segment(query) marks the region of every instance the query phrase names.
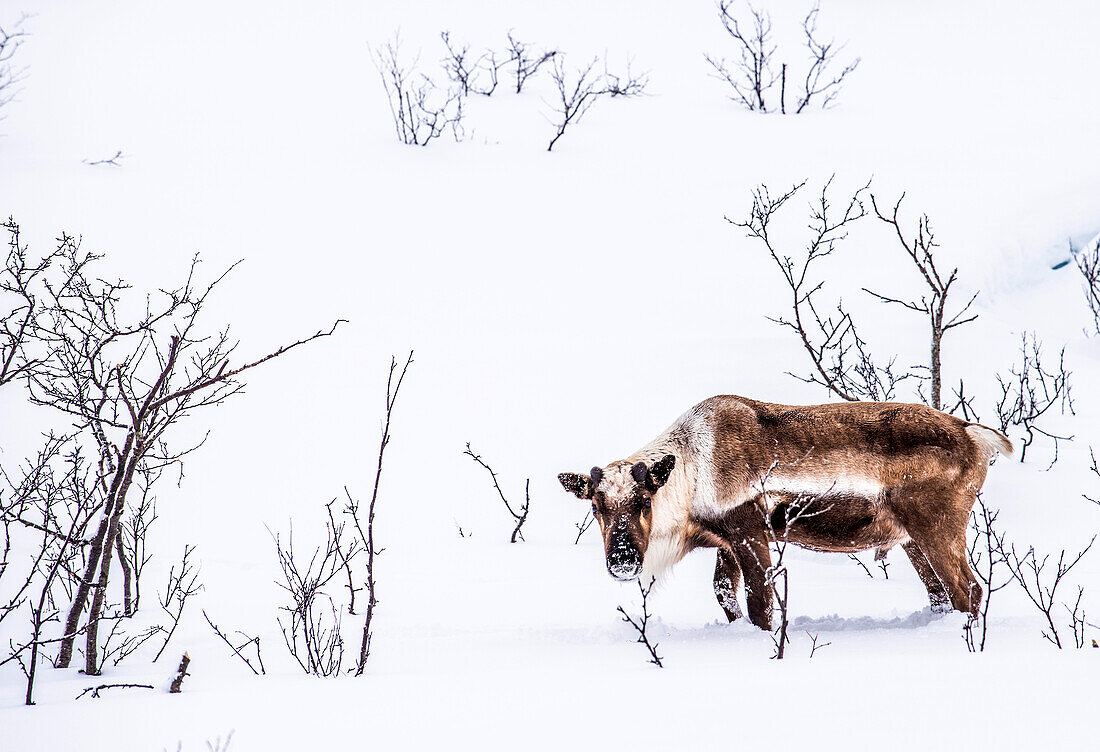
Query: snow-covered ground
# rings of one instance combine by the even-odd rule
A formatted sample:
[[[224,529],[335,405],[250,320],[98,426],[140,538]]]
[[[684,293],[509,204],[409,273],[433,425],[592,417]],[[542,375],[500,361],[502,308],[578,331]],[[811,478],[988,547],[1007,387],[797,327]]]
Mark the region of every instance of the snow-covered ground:
[[[825,392],[783,374],[807,370],[799,342],[764,317],[784,313],[788,294],[764,250],[723,219],[746,216],[756,184],[784,189],[806,178],[816,190],[834,173],[838,198],[873,178],[874,193],[932,218],[944,264],[959,266],[959,299],[977,292],[978,320],[947,335],[944,358],[947,383],[964,378],[986,423],[1024,331],[1034,331],[1052,355],[1065,344],[1077,411],[1048,425],[1073,437],[1049,473],[1050,445],[1037,442],[1024,465],[1004,458],[991,469],[985,492],[1010,540],[1045,551],[1080,550],[1100,528],[1100,479],[1089,472],[1089,444],[1100,448],[1100,337],[1087,338],[1088,313],[1073,264],[1054,271],[1069,245],[1100,233],[1100,107],[1097,97],[1096,3],[823,1],[820,28],[863,59],[832,110],[785,117],[741,111],[710,74],[702,53],[732,55],[712,3],[630,2],[94,3],[25,1],[0,7],[0,25],[27,11],[26,81],[0,121],[0,214],[17,219],[32,250],[46,251],[63,229],[106,254],[109,271],[146,290],[177,282],[198,250],[208,276],[243,258],[210,306],[208,322],[230,321],[246,358],[346,317],[349,326],[254,373],[245,395],[182,426],[178,446],[213,429],[180,483],[162,483],[148,582],[158,588],[185,542],[198,546],[204,586],[160,663],[139,655],[106,671],[107,681],[168,683],[178,651],[189,651],[193,671],[180,695],[128,692],[73,701],[90,679],[43,665],[34,708],[22,707],[23,677],[13,664],[0,669],[0,750],[194,750],[233,731],[232,750],[449,747],[462,748],[685,748],[713,742],[835,749],[855,745],[1086,748],[1095,743],[1095,687],[1100,650],[1056,650],[1040,637],[1040,616],[1013,587],[996,595],[985,654],[966,652],[960,614],[931,619],[924,589],[901,551],[890,554],[890,579],[870,578],[844,556],[789,551],[794,632],[788,659],[773,662],[771,637],[743,622],[727,625],[710,589],[714,552],[692,553],[652,597],[664,670],[652,666],[615,609],[638,610],[637,587],[611,582],[594,532],[572,543],[586,505],[562,491],[554,476],[627,456],[701,398],[727,392],[792,404],[826,401]],[[272,530],[317,537],[329,499],[371,491],[389,355],[417,351],[396,409],[377,522],[380,607],[367,675],[328,680],[300,676],[281,645]],[[648,97],[601,101],[548,152],[551,81],[543,71],[520,96],[507,89],[468,102],[469,139],[409,148],[398,143],[370,50],[400,29],[405,49],[438,75],[439,32],[503,51],[507,34],[564,51],[571,68],[597,55],[649,74]],[[899,353],[899,364],[922,362],[927,337],[920,317],[869,300],[860,287],[919,293],[919,279],[884,226],[867,218],[828,261],[828,290],[854,308],[875,350]],[[0,394],[0,460],[15,462],[55,417],[23,406],[14,386]],[[511,499],[532,479],[527,543],[507,544],[511,524],[482,469],[461,454],[467,441],[496,469]],[[223,626],[261,634],[268,676],[254,677],[209,630],[199,609]],[[1087,607],[1100,614],[1100,552],[1073,570]],[[798,243],[808,216],[803,198],[788,207],[781,238]],[[776,25],[796,29],[809,3],[769,3]],[[122,166],[87,166],[122,150]],[[828,644],[811,658],[809,632]]]

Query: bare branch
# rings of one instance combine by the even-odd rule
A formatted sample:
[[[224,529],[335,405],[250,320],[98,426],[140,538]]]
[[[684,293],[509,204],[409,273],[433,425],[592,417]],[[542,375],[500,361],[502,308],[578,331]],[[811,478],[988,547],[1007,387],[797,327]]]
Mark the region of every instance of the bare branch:
[[[525,492],[525,500],[518,510],[514,509],[503,493],[495,473],[491,467],[478,455],[472,451],[470,443],[466,442],[466,449],[463,454],[470,457],[490,474],[496,492],[509,513],[515,521],[516,525],[511,535],[510,542],[524,541],[524,537],[521,531],[523,525],[526,521],[529,511],[530,500],[529,491],[530,478],[526,479]]]
[[[648,623],[651,616],[648,609],[648,598],[656,581],[653,578],[648,586],[643,586],[639,579],[638,585],[641,596],[641,602],[642,614],[636,619],[631,617],[620,604],[616,610],[622,615],[622,621],[630,625],[638,634],[636,641],[645,646],[650,655],[649,662],[663,669],[662,659],[657,652],[658,643],[651,642],[647,633]]]

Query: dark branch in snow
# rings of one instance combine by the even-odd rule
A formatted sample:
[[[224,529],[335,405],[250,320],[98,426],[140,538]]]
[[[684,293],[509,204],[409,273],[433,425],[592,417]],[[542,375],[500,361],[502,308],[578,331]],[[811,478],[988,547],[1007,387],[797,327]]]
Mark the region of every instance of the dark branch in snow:
[[[90,166],[99,166],[106,165],[118,167],[121,166],[121,160],[125,158],[125,156],[121,150],[117,150],[115,155],[111,157],[97,160],[82,160],[83,163]]]
[[[530,478],[526,479],[525,492],[525,502],[515,510],[503,493],[494,470],[478,455],[473,452],[470,443],[466,442],[466,449],[463,454],[470,457],[490,474],[495,490],[505,507],[516,523],[510,538],[511,543],[525,540],[521,530],[528,517],[530,500],[529,493]]]
[[[229,646],[234,653],[242,660],[255,675],[266,674],[260,650],[260,640],[259,636],[252,637],[240,631],[236,632],[246,640],[239,645],[234,645],[227,635],[220,630],[212,621],[204,610],[203,615],[209,625],[218,637]],[[255,648],[255,658],[259,667],[258,672],[246,655],[242,652],[251,646]]]
[[[345,487],[348,502],[346,512],[352,519],[359,538],[359,544],[366,552],[367,559],[365,584],[368,600],[364,621],[360,651],[355,672],[357,676],[363,673],[370,654],[372,635],[372,622],[377,603],[375,573],[375,556],[382,552],[376,548],[374,533],[374,523],[383,467],[384,453],[390,442],[390,428],[393,411],[408,368],[413,362],[414,351],[410,351],[406,361],[395,381],[397,362],[392,356],[386,387],[385,413],[372,493],[367,512],[367,520],[365,530],[358,514],[359,506]]]
[[[101,690],[116,688],[137,688],[154,689],[153,685],[132,683],[117,683],[113,684],[103,684],[93,687],[89,687],[84,690],[74,698],[78,700],[90,693],[91,698],[99,698]]]
[[[652,578],[648,586],[643,586],[639,579],[638,585],[641,596],[641,602],[642,614],[636,619],[631,617],[621,605],[617,607],[617,611],[622,615],[622,621],[634,628],[638,635],[636,642],[645,646],[651,657],[649,662],[663,669],[662,659],[657,652],[658,643],[650,641],[647,631],[649,620],[651,616],[648,609],[648,598],[656,582]]]

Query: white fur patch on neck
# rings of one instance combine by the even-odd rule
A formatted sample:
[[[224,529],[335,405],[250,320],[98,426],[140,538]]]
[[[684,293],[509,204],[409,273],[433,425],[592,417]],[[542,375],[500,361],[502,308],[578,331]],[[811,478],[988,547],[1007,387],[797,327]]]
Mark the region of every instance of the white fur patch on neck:
[[[643,584],[647,584],[652,578],[660,582],[670,569],[684,557],[687,553],[681,537],[659,536],[650,538],[644,558],[642,571],[640,577]]]

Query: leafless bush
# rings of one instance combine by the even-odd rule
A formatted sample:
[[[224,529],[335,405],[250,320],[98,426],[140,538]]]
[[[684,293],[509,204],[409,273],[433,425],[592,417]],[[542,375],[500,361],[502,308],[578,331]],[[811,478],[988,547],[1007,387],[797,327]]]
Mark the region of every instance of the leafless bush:
[[[559,54],[557,50],[543,51],[534,51],[529,45],[517,40],[510,31],[507,36],[509,44],[508,53],[508,62],[516,64],[515,71],[516,93],[521,93],[524,86],[528,79],[534,75],[542,65]]]
[[[218,637],[230,647],[234,654],[242,660],[255,675],[267,674],[263,663],[259,636],[251,636],[239,630],[235,633],[245,640],[236,646],[226,634],[216,626],[204,610],[203,615],[208,624]],[[245,653],[249,648],[254,649],[256,663],[259,667],[259,672]]]
[[[332,598],[326,594],[325,587],[341,572],[342,560],[339,550],[345,544],[342,524],[334,528],[326,522],[326,539],[324,545],[316,547],[307,560],[295,556],[292,524],[285,549],[278,533],[273,536],[283,579],[276,584],[288,594],[291,603],[280,608],[287,613],[287,623],[277,619],[288,650],[293,658],[305,673],[325,677],[337,675],[343,666],[344,644],[341,632],[341,614]]]
[[[943,405],[941,398],[942,366],[941,346],[944,335],[951,329],[972,322],[977,318],[977,314],[966,315],[979,293],[974,293],[966,304],[951,314],[946,313],[950,289],[957,280],[958,268],[954,268],[949,274],[943,275],[937,270],[935,251],[939,246],[935,241],[933,231],[927,214],[922,215],[918,221],[916,230],[911,239],[907,239],[899,218],[900,207],[905,197],[904,192],[896,202],[889,217],[880,211],[873,193],[871,197],[872,206],[877,217],[892,228],[906,254],[916,267],[928,290],[928,297],[922,295],[919,300],[898,299],[862,288],[868,293],[884,302],[899,305],[928,317],[930,336],[930,354],[927,368],[931,394],[927,404],[941,410]]]
[[[641,615],[636,619],[631,617],[621,605],[617,607],[617,611],[621,614],[623,622],[629,624],[638,634],[636,642],[645,646],[650,655],[649,662],[655,664],[658,668],[663,668],[662,658],[657,653],[658,643],[650,641],[647,631],[649,620],[651,616],[648,609],[648,598],[656,581],[652,578],[648,586],[643,586],[639,579],[638,585],[641,596]]]
[[[748,236],[762,243],[779,269],[790,292],[791,317],[768,318],[772,321],[795,332],[814,365],[808,376],[787,373],[804,382],[823,386],[844,400],[892,400],[897,384],[913,375],[895,373],[893,359],[884,366],[875,361],[865,340],[860,336],[853,318],[840,301],[830,310],[819,299],[825,284],[824,280],[812,274],[821,260],[830,256],[847,235],[849,226],[867,214],[862,198],[868,186],[858,189],[837,211],[830,196],[831,177],[811,206],[810,234],[803,252],[796,254],[778,246],[771,235],[772,223],[783,208],[807,183],[803,182],[774,198],[766,186],[761,185],[753,191],[753,203],[748,217],[740,222],[726,217],[728,222],[747,231]]]
[[[410,352],[401,370],[397,373],[397,361],[392,356],[386,386],[385,411],[372,494],[367,510],[367,517],[365,525],[359,514],[359,504],[348,495],[348,505],[345,511],[351,518],[358,536],[359,543],[366,555],[364,583],[368,598],[359,654],[355,671],[356,676],[363,674],[370,655],[373,634],[372,627],[377,604],[375,572],[375,558],[383,549],[377,549],[374,532],[374,522],[381,481],[385,451],[391,439],[390,429],[394,407],[409,366],[413,363],[413,351]]]
[[[194,552],[194,546],[186,545],[177,571],[174,565],[170,569],[165,591],[160,600],[159,605],[171,621],[171,626],[167,628],[167,634],[163,644],[153,660],[155,663],[163,653],[177,628],[188,599],[204,588],[198,581],[198,571],[194,563],[188,559]]]
[[[979,492],[977,499],[977,507],[970,512],[970,529],[972,536],[967,549],[968,563],[983,587],[985,595],[977,618],[969,619],[964,627],[964,639],[970,652],[984,652],[988,631],[988,615],[992,596],[1015,580],[1010,568],[1005,543],[1005,533],[997,529],[996,522],[1000,512],[990,509]]]
[[[510,542],[525,541],[522,532],[522,527],[528,518],[530,500],[529,493],[530,479],[526,479],[525,492],[525,502],[515,510],[502,492],[495,471],[478,455],[472,451],[470,443],[467,442],[466,449],[463,454],[470,457],[490,474],[495,489],[499,497],[516,524],[510,538]]]
[[[90,676],[99,673],[98,626],[104,616],[111,565],[116,559],[123,571],[124,605],[129,602],[132,570],[119,539],[128,507],[128,495],[140,469],[153,470],[179,461],[196,447],[171,452],[164,440],[173,425],[199,408],[220,404],[243,388],[242,374],[305,343],[334,333],[336,326],[280,348],[250,363],[231,365],[236,348],[226,328],[214,336],[200,335],[198,320],[208,298],[229,270],[204,287],[196,282],[198,259],[194,259],[183,284],[146,301],[140,309],[127,303],[128,285],[121,281],[106,281],[98,270],[100,256],[82,251],[78,239],[63,233],[33,303],[38,313],[29,318],[21,363],[35,363],[23,371],[28,397],[33,404],[49,407],[69,417],[82,440],[96,449],[94,477],[96,495],[101,504],[94,535],[81,550],[83,569],[76,577],[56,665],[68,667],[77,634],[86,633],[85,670]],[[9,262],[20,263],[20,254],[9,254]],[[87,610],[86,629],[79,627]]]
[[[863,186],[842,203],[843,211],[834,208],[829,193],[832,182],[831,177],[811,206],[810,235],[803,252],[796,255],[778,246],[771,235],[772,222],[786,204],[806,185],[805,181],[774,198],[763,184],[753,191],[753,204],[748,217],[741,221],[725,218],[763,244],[781,272],[791,295],[791,316],[770,319],[797,334],[814,367],[807,377],[789,373],[802,381],[823,386],[842,399],[882,401],[893,400],[897,386],[906,379],[931,382],[930,396],[918,384],[917,393],[923,401],[938,409],[945,407],[941,398],[942,370],[942,341],[947,331],[977,319],[976,314],[968,314],[977,292],[959,310],[948,312],[948,295],[958,276],[957,268],[942,276],[937,267],[935,251],[937,247],[927,215],[920,218],[914,237],[907,240],[898,216],[904,193],[888,216],[880,211],[872,194],[870,198],[875,215],[891,228],[930,292],[916,300],[896,297],[862,288],[866,293],[883,302],[892,303],[926,315],[930,328],[929,363],[904,372],[895,371],[895,358],[882,365],[860,335],[853,317],[840,300],[832,308],[821,301],[825,280],[813,271],[847,236],[848,228],[868,214],[863,200],[871,184]],[[952,411],[973,416],[972,402],[961,380]]]
[[[739,18],[733,9],[733,0],[719,0],[718,7],[721,22],[730,38],[734,41],[737,56],[733,61],[704,54],[704,58],[714,69],[716,77],[726,83],[732,91],[730,98],[750,111],[787,113],[786,103],[788,63],[777,61],[777,46],[771,39],[773,24],[769,13],[747,4],[747,17]],[[802,26],[808,58],[806,70],[793,112],[798,115],[813,103],[818,103],[821,109],[829,108],[840,93],[844,79],[858,67],[860,61],[858,57],[837,69],[837,57],[843,48],[832,41],[822,42],[817,35],[819,6],[815,5],[803,20]],[[778,103],[771,96],[776,83],[780,88]]]
[[[1083,287],[1088,307],[1092,316],[1092,327],[1095,334],[1100,334],[1100,235],[1083,249],[1075,249],[1071,243],[1070,250],[1075,263],[1083,278]]]
[[[89,542],[84,538],[89,523],[102,505],[102,499],[95,494],[95,481],[74,437],[49,434],[34,458],[25,462],[17,481],[2,467],[0,473],[7,489],[0,489],[0,521],[3,537],[3,549],[0,553],[0,623],[26,605],[29,619],[29,634],[9,640],[9,654],[0,663],[18,662],[27,679],[25,703],[31,706],[37,668],[43,648],[60,642],[62,638],[45,637],[46,626],[59,621],[61,610],[60,600],[65,594],[63,585],[82,557],[82,550]],[[14,581],[3,582],[4,578],[17,571],[11,567],[17,552],[29,562]]]
[[[1095,534],[1087,546],[1075,555],[1066,553],[1065,548],[1060,551],[1052,569],[1047,567],[1052,561],[1050,555],[1039,556],[1033,547],[1029,547],[1026,553],[1019,555],[1013,545],[1007,552],[1006,565],[1031,602],[1043,614],[1048,626],[1042,632],[1042,636],[1061,650],[1063,645],[1054,617],[1058,605],[1057,590],[1068,574],[1090,550],[1096,539]],[[1077,646],[1083,647],[1083,633],[1084,613],[1078,615],[1082,593],[1079,588],[1075,607],[1071,611],[1067,604],[1062,604],[1071,615],[1075,640],[1080,635]]]
[[[13,61],[16,54],[26,38],[26,33],[21,27],[28,16],[24,15],[12,26],[8,26],[9,31],[0,25],[0,108],[12,101],[17,93],[17,85],[23,80],[25,73],[25,68],[16,67]]]
[[[452,42],[449,31],[442,31],[440,37],[448,53],[441,62],[448,77],[464,97],[472,93],[488,96],[493,94],[499,84],[499,71],[508,61],[497,61],[495,52],[487,50],[476,57],[472,57],[469,50],[469,45]]]
[[[385,453],[391,439],[391,426],[394,408],[413,356],[411,351],[402,368],[398,371],[398,362],[392,357],[386,385],[385,412],[371,498],[365,510],[345,486],[346,504],[342,510],[343,521],[333,514],[333,501],[326,505],[326,542],[314,550],[308,561],[296,557],[293,548],[293,528],[284,549],[278,536],[274,536],[283,579],[277,583],[290,596],[291,604],[281,607],[289,615],[287,624],[279,623],[287,647],[293,658],[306,673],[322,676],[333,676],[340,673],[344,656],[341,609],[325,589],[338,575],[347,580],[349,615],[355,615],[355,594],[364,590],[367,598],[360,649],[353,672],[357,675],[363,674],[371,650],[373,620],[378,602],[375,575],[375,559],[382,551],[376,544],[374,527]],[[218,634],[237,651],[227,638]],[[258,661],[259,644],[256,639]]]
[[[553,105],[554,117],[552,122],[557,131],[547,146],[551,152],[555,144],[563,135],[570,125],[579,122],[596,101],[604,95],[631,97],[643,94],[647,83],[644,76],[636,76],[628,70],[622,77],[605,72],[602,76],[594,70],[599,59],[595,58],[582,68],[577,69],[572,79],[566,69],[563,55],[555,55],[552,60],[551,75],[556,87],[557,99]]]
[[[463,137],[462,122],[464,114],[462,90],[440,87],[428,75],[416,72],[417,59],[407,63],[401,61],[400,40],[396,39],[371,51],[374,63],[380,75],[399,141],[405,144],[423,146],[450,130],[456,141]]]
[[[1023,429],[1025,437],[1021,444],[1020,462],[1024,462],[1027,450],[1039,434],[1048,438],[1053,442],[1053,457],[1048,470],[1058,459],[1059,441],[1072,440],[1073,436],[1060,436],[1038,426],[1039,421],[1057,406],[1061,414],[1075,412],[1069,379],[1071,373],[1065,369],[1064,360],[1065,348],[1060,351],[1057,370],[1047,370],[1042,361],[1042,343],[1038,341],[1034,333],[1029,337],[1027,332],[1021,334],[1020,363],[1010,367],[1010,377],[1006,379],[997,373],[997,379],[1002,391],[1002,396],[996,406],[1002,432],[1007,432],[1012,425]]]

